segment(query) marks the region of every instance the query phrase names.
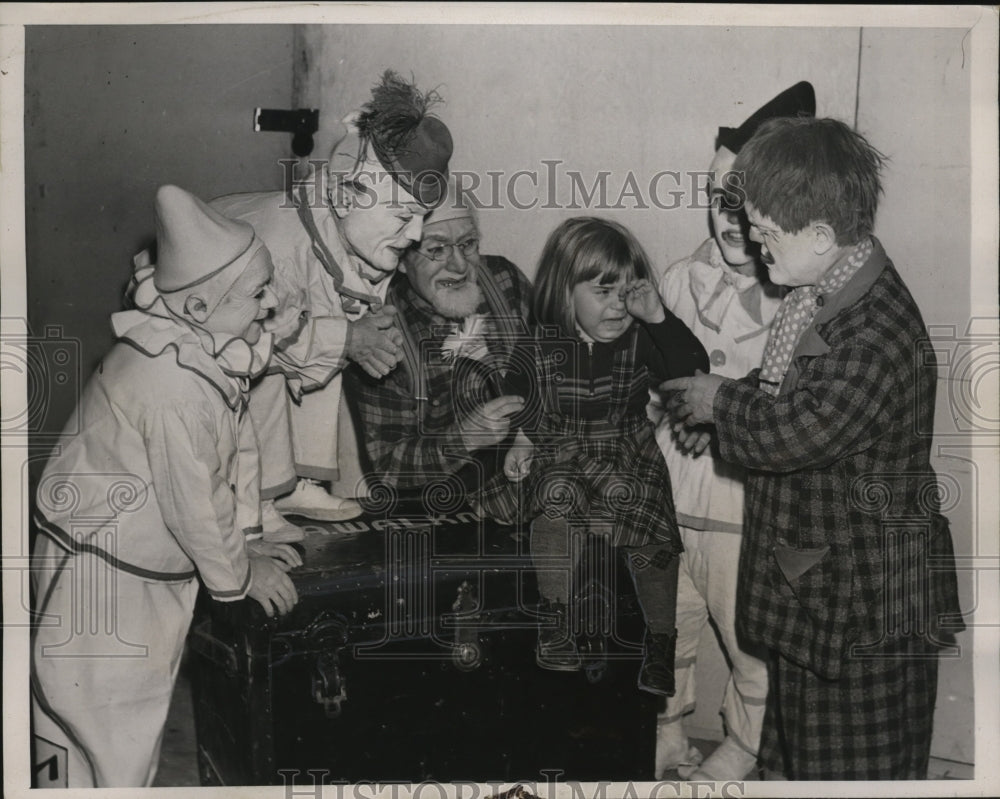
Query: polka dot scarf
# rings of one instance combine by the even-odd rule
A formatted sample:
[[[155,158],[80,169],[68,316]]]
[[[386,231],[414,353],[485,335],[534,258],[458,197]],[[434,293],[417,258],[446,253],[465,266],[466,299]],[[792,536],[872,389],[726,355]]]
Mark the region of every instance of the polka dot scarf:
[[[809,326],[824,303],[824,297],[835,293],[843,288],[869,258],[874,248],[869,237],[856,245],[846,258],[841,258],[816,285],[798,287],[787,294],[777,312],[764,355],[759,380],[760,388],[773,395],[777,395],[801,335]]]

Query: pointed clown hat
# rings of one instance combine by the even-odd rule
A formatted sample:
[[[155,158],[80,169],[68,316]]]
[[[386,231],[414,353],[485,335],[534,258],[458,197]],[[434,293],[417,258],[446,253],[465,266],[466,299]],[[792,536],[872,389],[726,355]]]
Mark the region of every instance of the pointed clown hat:
[[[765,121],[780,117],[815,116],[815,95],[813,87],[808,81],[802,81],[782,92],[756,111],[738,128],[719,127],[716,143],[716,149],[725,148],[735,154],[739,153],[742,147]]]
[[[331,175],[351,176],[364,169],[376,174],[387,173],[395,183],[428,208],[441,203],[448,177],[448,164],[453,151],[453,142],[449,128],[438,118],[428,111],[442,100],[435,90],[423,94],[412,83],[408,83],[392,70],[386,70],[379,84],[372,89],[372,99],[359,110],[350,114],[341,121],[341,138],[333,148],[328,168]]]
[[[157,262],[153,277],[154,286],[167,304],[177,311],[187,297],[196,291],[205,302],[210,314],[215,308],[263,245],[250,224],[227,218],[190,193],[176,186],[166,184],[158,189],[155,200],[157,243]]]

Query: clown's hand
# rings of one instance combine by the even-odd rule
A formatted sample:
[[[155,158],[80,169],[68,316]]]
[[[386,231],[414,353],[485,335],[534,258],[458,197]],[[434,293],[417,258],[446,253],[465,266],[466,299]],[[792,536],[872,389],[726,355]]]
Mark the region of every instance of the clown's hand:
[[[308,318],[307,295],[305,288],[295,285],[281,272],[275,269],[270,286],[276,297],[276,305],[264,323],[264,329],[273,334],[276,349],[283,349],[290,343],[295,341]]]
[[[471,453],[483,448],[497,445],[509,435],[511,418],[521,412],[524,406],[524,399],[516,395],[503,395],[479,405],[457,423],[465,449]]]
[[[383,377],[393,370],[403,357],[402,336],[394,321],[396,310],[393,306],[386,305],[378,312],[370,314],[350,323],[348,338],[345,349],[347,357],[358,364],[366,373],[377,379]]]
[[[702,454],[708,447],[711,441],[711,431],[703,426],[687,427],[682,423],[676,423],[674,427],[676,441],[679,448],[684,452],[696,457]]]
[[[286,573],[282,563],[265,555],[255,555],[251,553],[249,559],[251,571],[251,582],[247,595],[261,604],[267,616],[272,617],[276,610],[280,616],[290,611],[298,601],[297,591],[293,583]]]
[[[719,388],[726,379],[716,375],[702,373],[699,369],[694,376],[671,379],[659,385],[659,390],[669,395],[665,403],[668,412],[674,422],[674,430],[677,431],[680,424],[689,427],[714,421],[713,408],[715,396]]]
[[[250,556],[268,556],[284,571],[301,566],[303,562],[301,556],[296,549],[288,544],[279,544],[265,541],[261,539],[257,539],[247,542],[247,551]]]

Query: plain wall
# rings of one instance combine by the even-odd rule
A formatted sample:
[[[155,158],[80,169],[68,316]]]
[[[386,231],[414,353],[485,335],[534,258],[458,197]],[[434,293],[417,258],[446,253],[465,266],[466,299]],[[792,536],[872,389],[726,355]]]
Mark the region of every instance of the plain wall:
[[[153,198],[158,185],[174,183],[205,199],[230,191],[280,188],[282,180],[277,160],[290,157],[290,135],[252,132],[254,107],[288,108],[292,91],[292,26],[173,26],[27,26],[25,33],[25,196],[29,326],[34,335],[42,335],[46,325],[61,325],[61,335],[79,342],[79,375],[84,382],[112,341],[109,316],[122,308],[122,296],[131,272],[131,257],[154,238]],[[49,393],[42,431],[59,433],[76,400],[75,380]],[[44,454],[45,445],[36,438],[34,452]]]
[[[719,125],[738,126],[744,118],[778,91],[802,79],[814,83],[822,114],[851,118],[856,98],[858,29],[798,29],[791,45],[784,33],[762,28],[665,27],[340,25],[303,27],[309,70],[302,91],[302,102],[321,109],[321,130],[328,131],[347,112],[363,104],[382,71],[389,67],[415,79],[422,90],[436,89],[445,101],[435,112],[448,123],[456,144],[451,169],[477,173],[484,183],[473,195],[486,205],[503,204],[503,209],[481,211],[485,250],[505,255],[533,279],[545,236],[566,217],[590,213],[606,216],[630,226],[659,268],[690,253],[708,233],[704,196],[690,189],[693,183],[703,184]],[[624,190],[620,208],[586,208],[581,190],[576,192],[577,208],[542,208],[546,205],[567,205],[573,200],[571,172],[578,172],[585,192],[607,171],[607,206],[614,206]],[[326,155],[330,140],[318,138],[316,157]],[[516,176],[522,170],[537,176],[537,189],[529,176]],[[634,184],[642,198],[626,196]]]
[[[970,454],[968,433],[957,428],[956,419],[971,415],[966,386],[974,371],[963,367],[970,350],[961,340],[967,335],[971,304],[971,277],[973,269],[997,270],[996,262],[972,264],[970,208],[971,144],[969,56],[966,30],[907,29],[865,29],[861,41],[858,128],[891,158],[884,175],[885,198],[877,221],[877,232],[918,303],[938,350],[939,378],[932,463],[939,475],[955,480],[955,490],[946,491],[943,501],[959,555],[982,555],[995,551],[996,530],[979,525],[980,501],[995,495],[995,486],[983,485]],[[973,658],[968,656],[945,659],[940,669],[934,753],[941,758],[973,763]],[[974,574],[960,573],[960,599],[964,609],[976,607]],[[965,653],[971,653],[972,631],[959,636]]]

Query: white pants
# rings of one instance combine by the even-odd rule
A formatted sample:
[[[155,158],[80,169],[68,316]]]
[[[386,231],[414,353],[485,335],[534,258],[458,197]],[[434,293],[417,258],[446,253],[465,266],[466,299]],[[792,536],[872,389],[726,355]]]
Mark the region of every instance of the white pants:
[[[728,734],[748,752],[757,754],[767,694],[767,672],[765,663],[741,650],[735,635],[735,597],[741,536],[730,532],[701,531],[681,526],[680,531],[684,547],[680,560],[676,616],[678,632],[676,654],[676,694],[667,700],[666,710],[660,717],[661,724],[677,721],[694,707],[696,694],[695,669],[699,640],[710,615],[718,629],[732,668],[725,690],[722,709]]]
[[[340,496],[363,496],[365,492],[359,483],[362,470],[354,438],[354,429],[349,410],[343,397],[342,375],[337,373],[324,388],[302,394],[301,403],[295,403],[287,392],[284,375],[267,375],[250,392],[249,410],[258,439],[261,455],[261,494],[263,499],[273,499],[294,490],[297,478],[309,478],[343,484],[332,492]]]
[[[32,633],[32,708],[35,760],[33,767],[41,787],[138,787],[151,785],[156,773],[163,730],[197,594],[197,579],[176,584],[142,579],[114,568],[95,554],[70,555],[40,533],[33,556],[33,581],[37,618]]]
[[[272,499],[287,493],[295,488],[296,481],[295,466],[292,443],[291,414],[290,410],[291,400],[287,390],[285,377],[281,374],[267,375],[253,386],[249,394],[248,409],[258,441],[260,456],[261,498],[265,500]]]

